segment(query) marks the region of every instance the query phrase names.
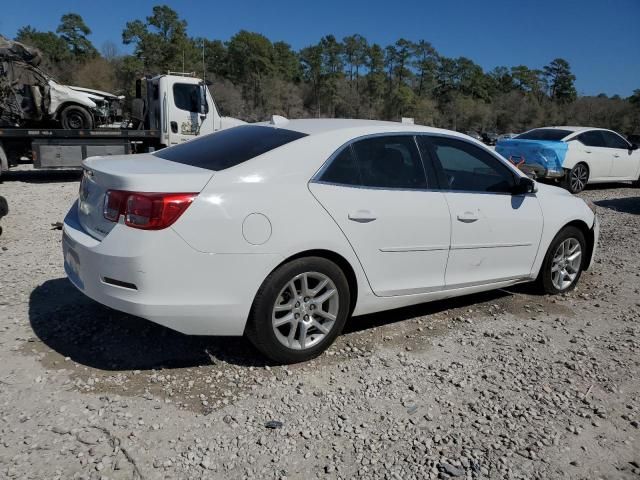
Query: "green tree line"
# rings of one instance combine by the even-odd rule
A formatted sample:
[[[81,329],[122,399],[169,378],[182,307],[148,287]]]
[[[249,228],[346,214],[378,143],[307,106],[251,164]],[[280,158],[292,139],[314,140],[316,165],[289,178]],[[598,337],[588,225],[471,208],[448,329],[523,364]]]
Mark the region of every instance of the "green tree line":
[[[640,88],[627,98],[617,96],[577,96],[572,69],[566,59],[556,58],[539,70],[523,65],[498,67],[486,72],[468,57],[451,58],[442,55],[426,40],[415,42],[400,37],[393,45],[382,46],[356,34],[339,39],[332,35],[323,36],[319,42],[296,51],[284,41],[273,41],[258,33],[241,30],[228,41],[189,36],[186,21],[168,6],[155,6],[148,17],[127,22],[122,32],[122,43],[133,47],[133,54],[121,54],[117,43],[107,42],[98,50],[88,38],[91,31],[79,14],[63,14],[56,32],[38,30],[28,25],[18,31],[16,40],[41,49],[46,61],[44,69],[63,82],[132,96],[135,78],[171,71],[193,71],[211,81],[213,95],[223,113],[250,121],[263,120],[274,113],[291,117],[348,117],[397,120],[402,117],[413,117],[417,123],[459,130],[518,132],[537,126],[566,124],[589,125],[614,129],[628,134],[640,132]]]

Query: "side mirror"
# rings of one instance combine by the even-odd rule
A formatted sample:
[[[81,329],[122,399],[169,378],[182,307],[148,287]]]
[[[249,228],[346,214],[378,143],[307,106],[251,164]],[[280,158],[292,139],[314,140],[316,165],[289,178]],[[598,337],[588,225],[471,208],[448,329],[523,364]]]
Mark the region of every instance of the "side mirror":
[[[638,150],[640,147],[637,143],[632,143],[631,146],[631,150]]]
[[[537,187],[536,182],[532,179],[528,177],[518,177],[517,182],[512,189],[512,195],[521,195],[531,193],[537,193]]]
[[[206,84],[204,82],[199,84],[199,99],[198,103],[199,109],[199,113],[202,115],[207,115],[209,110],[208,107],[207,98],[206,94],[207,88]]]

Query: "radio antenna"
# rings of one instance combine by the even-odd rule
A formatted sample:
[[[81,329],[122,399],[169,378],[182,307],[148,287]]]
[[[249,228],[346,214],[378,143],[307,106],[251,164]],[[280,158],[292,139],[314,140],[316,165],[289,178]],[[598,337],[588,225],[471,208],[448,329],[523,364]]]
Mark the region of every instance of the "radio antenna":
[[[205,57],[205,46],[204,39],[202,39],[202,58],[203,76],[203,81],[207,80],[206,79]]]

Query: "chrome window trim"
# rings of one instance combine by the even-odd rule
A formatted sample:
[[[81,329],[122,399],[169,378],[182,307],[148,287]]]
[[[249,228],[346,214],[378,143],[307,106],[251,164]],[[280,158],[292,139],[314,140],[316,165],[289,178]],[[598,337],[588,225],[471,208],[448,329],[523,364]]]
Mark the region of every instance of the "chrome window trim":
[[[364,139],[387,136],[412,136],[420,157],[427,182],[429,185],[429,180],[424,162],[432,159],[424,159],[419,146],[417,136],[438,137],[442,137],[460,141],[479,148],[488,153],[499,162],[506,167],[507,167],[514,177],[514,181],[521,176],[519,171],[515,167],[494,151],[481,144],[480,145],[457,136],[438,132],[402,131],[404,132],[384,132],[364,135],[352,138],[338,147],[327,159],[311,178],[309,184],[311,183],[348,188],[355,188],[371,190],[379,190],[413,192],[471,193],[475,194],[488,195],[527,196],[535,196],[535,192],[517,195],[507,192],[484,192],[472,190],[457,190],[437,187],[421,188],[376,187],[361,185],[357,185],[323,181],[321,177],[338,155],[345,149],[352,146],[356,142]]]
[[[621,139],[627,146],[627,150],[631,149],[631,146],[627,139],[626,139],[616,131],[605,129],[598,129],[604,132],[610,133]],[[619,150],[624,150],[624,149],[617,147],[612,147],[606,146],[602,148],[609,148]]]

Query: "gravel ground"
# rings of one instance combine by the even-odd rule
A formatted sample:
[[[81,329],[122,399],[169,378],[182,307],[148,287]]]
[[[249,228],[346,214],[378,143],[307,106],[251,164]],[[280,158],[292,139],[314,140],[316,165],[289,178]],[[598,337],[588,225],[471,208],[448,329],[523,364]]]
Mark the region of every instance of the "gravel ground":
[[[288,367],[269,366],[244,339],[188,337],[98,305],[79,294],[63,276],[60,230],[55,228],[78,192],[78,174],[14,171],[0,187],[11,208],[0,243],[0,478],[70,479],[241,478],[392,478],[640,478],[640,251],[640,191],[621,184],[590,189],[582,195],[596,202],[602,223],[600,248],[593,271],[584,275],[577,291],[558,297],[541,296],[522,287],[357,318],[326,354],[311,362]]]

